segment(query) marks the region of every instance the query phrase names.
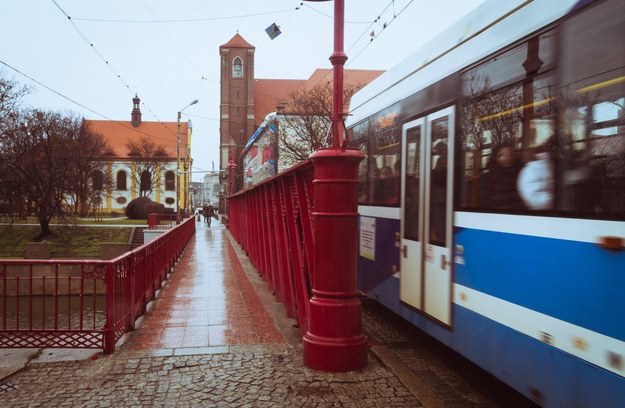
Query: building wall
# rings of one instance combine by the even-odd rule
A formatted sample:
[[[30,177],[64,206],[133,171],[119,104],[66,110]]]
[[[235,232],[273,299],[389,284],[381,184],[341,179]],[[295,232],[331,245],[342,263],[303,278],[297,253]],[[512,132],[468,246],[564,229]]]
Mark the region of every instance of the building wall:
[[[131,161],[113,161],[107,163],[106,167],[111,181],[111,188],[102,195],[102,210],[106,212],[112,211],[119,212],[123,212],[128,203],[139,196],[139,186],[137,182],[136,169],[136,164]],[[158,166],[156,173],[153,177],[157,177],[158,181],[158,187],[154,189],[148,197],[153,201],[163,204],[165,207],[175,210],[176,206],[176,190],[165,190],[165,175],[167,171],[176,172],[176,161],[172,162],[165,162]],[[126,190],[117,190],[117,176],[120,171],[126,172]],[[185,208],[186,202],[185,198],[182,193],[185,189],[181,189],[181,208]]]
[[[224,46],[220,48],[221,64],[221,95],[220,118],[220,169],[225,170],[230,158],[237,164],[241,150],[245,144],[249,135],[254,132],[254,47],[228,47]],[[233,63],[238,56],[243,62],[243,78],[233,78]]]

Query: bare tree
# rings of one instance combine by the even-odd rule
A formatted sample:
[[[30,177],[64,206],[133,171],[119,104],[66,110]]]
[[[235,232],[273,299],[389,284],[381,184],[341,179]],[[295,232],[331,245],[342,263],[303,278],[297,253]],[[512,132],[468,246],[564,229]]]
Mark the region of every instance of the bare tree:
[[[139,196],[144,197],[149,196],[151,192],[160,188],[159,178],[157,177],[160,166],[167,157],[167,152],[164,146],[155,143],[149,140],[147,136],[143,136],[139,141],[131,141],[126,144],[129,151],[129,155],[134,161],[136,165],[135,179],[136,185],[140,186],[139,191]]]
[[[2,127],[7,123],[5,122],[9,117],[9,115],[14,115],[18,114],[17,109],[22,98],[29,92],[29,88],[25,86],[20,86],[18,83],[11,80],[0,77],[0,131],[2,131]]]
[[[277,136],[279,149],[278,153],[281,163],[290,166],[307,159],[316,149],[329,146],[331,139],[330,133],[332,110],[332,97],[333,91],[331,83],[324,83],[311,87],[304,87],[290,93],[288,100],[284,102],[284,108],[280,112],[283,116],[280,129]],[[363,85],[345,85],[344,90],[345,106],[348,106],[352,95]]]
[[[9,196],[16,201],[11,203],[12,212],[28,210],[33,212],[37,218],[41,227],[40,234],[34,239],[42,240],[51,235],[50,222],[54,216],[63,216],[66,212],[64,201],[67,193],[71,191],[70,177],[73,158],[73,145],[80,127],[80,121],[75,118],[65,117],[60,114],[35,110],[25,112],[10,122],[1,135],[2,157],[3,169],[15,190],[8,191]]]
[[[471,73],[465,82],[465,92],[470,100],[463,105],[462,116],[462,126],[464,130],[464,136],[476,149],[481,150],[489,145],[496,146],[507,144],[517,145],[521,140],[520,125],[523,119],[522,104],[522,85],[501,88],[493,91],[488,77]]]
[[[14,215],[25,215],[26,211],[26,207],[21,205],[26,203],[20,198],[23,197],[18,179],[16,179],[13,173],[9,171],[6,159],[4,135],[5,131],[9,129],[19,122],[20,114],[18,108],[22,97],[28,93],[28,87],[19,87],[19,84],[11,80],[0,77],[0,215],[8,221],[12,221]]]
[[[74,149],[71,164],[71,172],[68,176],[71,190],[69,197],[74,213],[80,217],[85,217],[101,203],[102,194],[110,189],[112,182],[111,175],[104,168],[106,158],[115,156],[113,150],[107,145],[103,136],[94,132],[86,122],[83,120],[70,147]]]

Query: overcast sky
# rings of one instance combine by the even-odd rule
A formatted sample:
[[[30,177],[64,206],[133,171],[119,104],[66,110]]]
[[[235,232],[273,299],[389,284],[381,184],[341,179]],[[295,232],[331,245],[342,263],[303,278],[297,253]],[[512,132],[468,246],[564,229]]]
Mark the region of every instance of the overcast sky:
[[[0,18],[3,35],[0,44],[0,75],[32,87],[32,92],[24,101],[24,105],[83,116],[88,119],[130,120],[134,93],[141,98],[141,110],[145,121],[176,121],[177,112],[196,98],[200,101],[183,112],[183,120],[191,119],[193,123],[192,155],[194,159],[193,181],[201,181],[205,171],[219,168],[219,46],[230,40],[237,32],[255,47],[255,77],[266,79],[307,79],[316,68],[331,68],[329,57],[333,50],[333,2],[303,2],[296,0],[245,0],[231,1],[197,0],[2,0],[0,4]],[[345,50],[348,56],[346,69],[390,69],[427,41],[479,5],[484,0],[380,0],[376,1],[345,0]],[[282,34],[271,41],[264,30],[274,22],[280,27]]]

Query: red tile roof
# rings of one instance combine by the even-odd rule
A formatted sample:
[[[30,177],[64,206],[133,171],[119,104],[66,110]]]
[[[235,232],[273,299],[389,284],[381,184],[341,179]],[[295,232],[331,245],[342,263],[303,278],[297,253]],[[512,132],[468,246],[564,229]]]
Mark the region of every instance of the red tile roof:
[[[224,47],[229,48],[250,48],[254,49],[255,47],[248,43],[241,35],[237,33],[236,35],[231,38],[228,42],[220,46],[220,48]]]
[[[257,128],[269,113],[277,111],[277,106],[285,101],[289,99],[289,94],[300,88],[306,81],[304,80],[290,80],[268,79],[256,79],[254,85],[254,100],[255,104],[254,109],[254,124]]]
[[[168,157],[174,159],[177,157],[177,122],[148,122],[142,121],[138,127],[133,127],[130,121],[88,120],[86,121],[94,132],[102,134],[108,144],[113,150],[117,157],[122,159],[129,158],[128,153],[127,142],[132,140],[139,141],[144,137],[156,144],[164,147],[167,152]],[[180,123],[180,157],[185,158],[187,150],[188,127],[187,121]]]
[[[321,84],[325,81],[331,83],[333,78],[333,69],[316,69],[309,79],[305,80],[255,79],[254,96],[255,100],[254,123],[255,127],[260,126],[266,115],[277,110],[278,105],[289,99],[289,94],[303,87],[313,87]],[[347,85],[357,85],[364,86],[383,73],[383,70],[362,70],[346,69],[344,72],[344,83]]]
[[[383,70],[370,70],[344,69],[344,84],[346,85],[363,86],[372,81],[384,72]],[[314,72],[306,82],[306,86],[310,86],[312,87],[321,84],[325,81],[331,83],[333,79],[333,69],[316,69]]]

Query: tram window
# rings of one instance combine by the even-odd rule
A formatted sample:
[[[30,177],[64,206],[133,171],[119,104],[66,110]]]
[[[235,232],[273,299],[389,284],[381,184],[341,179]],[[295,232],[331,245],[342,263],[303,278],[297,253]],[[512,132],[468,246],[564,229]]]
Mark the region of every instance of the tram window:
[[[449,116],[431,121],[432,144],[431,161],[430,214],[430,232],[429,243],[444,246],[446,246],[446,234],[445,234],[447,223],[446,214],[448,198],[447,194],[448,154]]]
[[[552,209],[554,197],[553,188],[539,183],[537,177],[539,172],[549,172],[549,167],[544,160],[553,152],[555,140],[555,110],[553,95],[554,75],[550,72],[466,100],[461,109],[461,116],[463,156],[463,182],[461,188],[461,202],[463,207],[468,208],[499,211],[542,210]],[[549,184],[548,177],[541,182]]]
[[[591,7],[567,21],[562,25],[562,74],[564,90],[560,103],[562,107],[560,172],[561,180],[558,186],[560,209],[575,216],[598,218],[612,218],[625,219],[625,51],[625,3],[619,0],[608,0]]]
[[[526,79],[498,88],[485,81],[479,66],[463,74],[465,97],[460,113],[462,134],[460,206],[465,209],[518,213],[537,213],[592,218],[625,219],[625,52],[625,3],[619,0],[606,0],[589,7],[566,21],[558,29],[560,55],[556,69],[537,75],[529,71]],[[536,45],[536,40],[530,38],[527,49],[529,55]],[[502,78],[495,75],[489,78]]]
[[[404,238],[419,242],[419,211],[421,207],[420,198],[420,163],[421,153],[420,149],[421,141],[421,126],[419,125],[408,129],[406,135],[406,150],[404,153],[404,159],[406,164],[405,187],[404,227]]]
[[[360,181],[359,188],[359,204],[389,206],[399,206],[400,193],[401,149],[401,127],[395,121],[396,115],[386,114],[358,126],[353,133],[357,140],[352,142],[352,146],[360,149],[366,158],[360,163],[359,174]]]
[[[536,75],[546,72],[554,68],[556,57],[555,35],[554,31],[549,31],[518,46],[503,52],[491,58],[464,74],[463,87],[464,95],[474,97],[490,92],[494,89],[502,88],[513,83],[521,81],[526,78],[527,74]]]

